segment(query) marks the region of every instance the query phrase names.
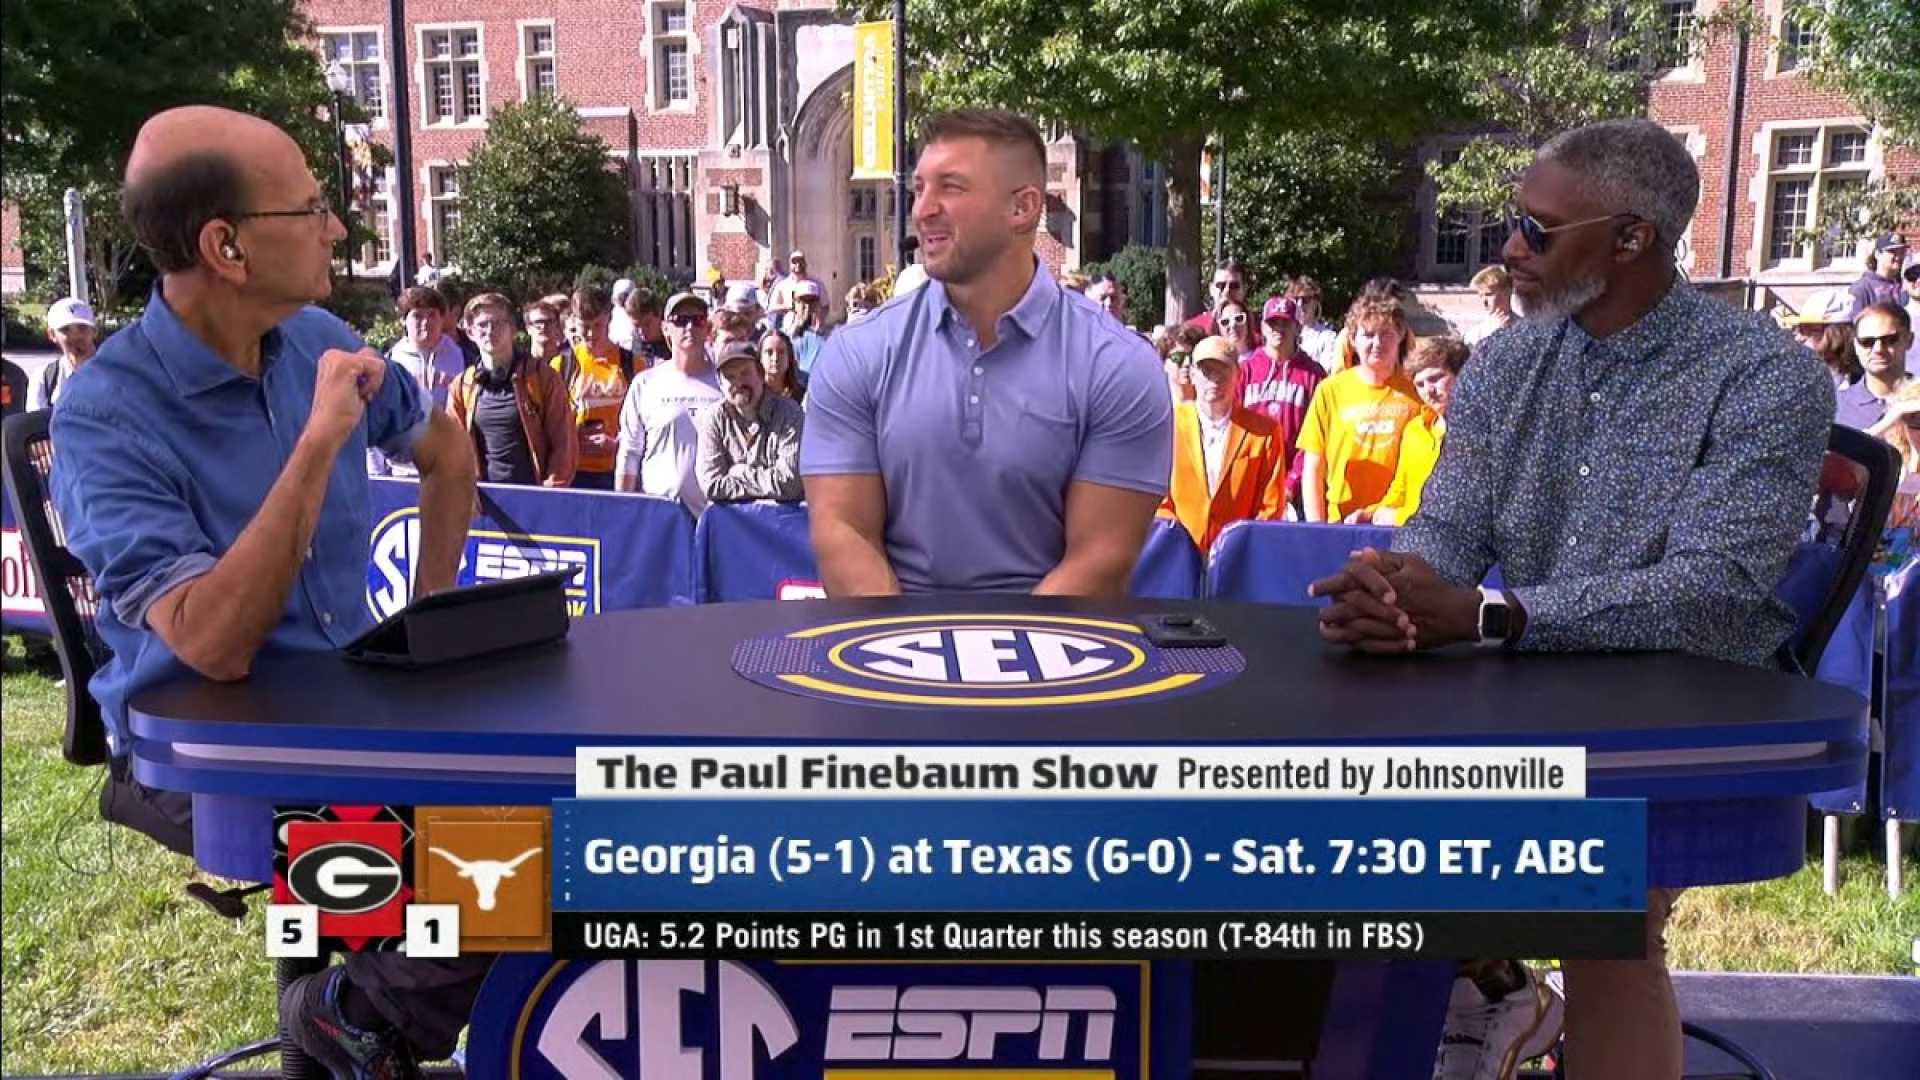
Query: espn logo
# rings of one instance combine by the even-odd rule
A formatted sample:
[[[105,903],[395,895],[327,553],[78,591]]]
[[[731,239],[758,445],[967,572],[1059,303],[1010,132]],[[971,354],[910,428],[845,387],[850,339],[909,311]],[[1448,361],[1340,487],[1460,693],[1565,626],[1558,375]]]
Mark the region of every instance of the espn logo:
[[[1076,1017],[1081,1017],[1077,1062],[1111,1061],[1117,1000],[1112,990],[1097,986],[1050,986],[1045,988],[997,986],[920,986],[901,989],[887,986],[836,986],[832,993],[824,1056],[831,1061],[994,1061],[1002,1052],[1001,1039],[1025,1040],[1024,1049],[1041,1062],[1067,1061]]]

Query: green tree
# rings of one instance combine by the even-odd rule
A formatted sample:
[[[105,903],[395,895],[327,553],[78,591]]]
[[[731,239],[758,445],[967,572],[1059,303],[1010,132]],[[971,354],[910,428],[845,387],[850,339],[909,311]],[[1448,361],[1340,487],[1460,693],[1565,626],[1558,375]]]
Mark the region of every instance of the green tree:
[[[586,264],[622,265],[627,261],[629,208],[626,188],[609,163],[605,141],[585,130],[574,106],[561,98],[546,97],[504,106],[490,114],[487,134],[461,169],[462,215],[444,259],[458,264],[466,281],[497,286],[523,296],[532,283],[569,282]]]
[[[1090,277],[1111,277],[1119,282],[1126,296],[1125,323],[1136,328],[1152,327],[1163,320],[1166,285],[1166,258],[1163,250],[1130,244],[1107,262],[1090,264],[1081,269]]]
[[[1604,119],[1644,115],[1649,85],[1660,75],[1709,49],[1727,32],[1758,27],[1756,14],[1739,0],[1731,0],[1710,17],[1674,24],[1662,0],[1538,0],[1525,6],[1528,30],[1510,41],[1463,53],[1459,62],[1467,103],[1481,131],[1457,153],[1431,162],[1428,167],[1436,183],[1436,209],[1443,215],[1472,211],[1497,212],[1508,201],[1517,175],[1531,160],[1535,150],[1560,132]]]
[[[1816,84],[1845,95],[1875,124],[1888,146],[1920,150],[1920,6],[1912,0],[1801,0],[1789,10],[1788,19],[1812,32],[1813,44],[1806,61]],[[1920,182],[1909,176],[1879,179],[1823,197],[1820,219],[1809,231],[1806,239],[1845,243],[1899,228],[1920,218]]]
[[[1335,4],[1296,0],[1077,0],[910,0],[907,39],[910,71],[919,79],[921,100],[933,107],[966,105],[1006,107],[1105,140],[1128,141],[1168,167],[1169,226],[1167,316],[1179,318],[1201,307],[1198,178],[1201,148],[1210,132],[1236,147],[1251,129],[1308,132],[1363,132],[1374,138],[1408,138],[1462,115],[1459,57],[1528,32],[1521,5],[1509,0],[1348,0]],[[842,0],[865,18],[886,18],[890,0]]]
[[[61,196],[69,186],[83,192],[88,210],[88,269],[102,308],[116,307],[123,285],[138,286],[152,274],[119,217],[119,180],[134,137],[144,120],[167,108],[188,104],[222,105],[259,115],[290,131],[320,174],[329,177],[333,151],[331,120],[323,111],[330,101],[317,55],[306,42],[311,31],[295,0],[139,0],[8,0],[0,31],[0,148],[6,200],[20,208],[24,255],[53,286],[65,264]]]
[[[1246,267],[1250,303],[1283,290],[1291,276],[1311,275],[1321,284],[1327,312],[1336,314],[1364,280],[1390,271],[1397,261],[1405,213],[1402,168],[1389,145],[1344,133],[1318,134],[1254,130],[1237,146],[1228,148],[1227,220],[1228,248]]]

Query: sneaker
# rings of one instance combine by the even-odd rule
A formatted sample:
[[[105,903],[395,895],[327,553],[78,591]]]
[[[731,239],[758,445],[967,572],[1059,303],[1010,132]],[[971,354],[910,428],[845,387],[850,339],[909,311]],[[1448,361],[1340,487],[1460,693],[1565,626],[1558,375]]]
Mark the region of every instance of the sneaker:
[[[1527,983],[1490,1001],[1474,981],[1463,977],[1454,979],[1443,1036],[1432,1075],[1435,1080],[1512,1080],[1522,1062],[1544,1055],[1560,1037],[1564,1020],[1564,998],[1523,965],[1519,965]]]
[[[345,969],[337,966],[325,971],[305,976],[292,982],[281,995],[279,1009],[283,1029],[294,1043],[328,1070],[334,1080],[420,1080],[421,1076],[408,1046],[391,1028],[372,1032],[348,1025],[338,1007],[339,988]]]

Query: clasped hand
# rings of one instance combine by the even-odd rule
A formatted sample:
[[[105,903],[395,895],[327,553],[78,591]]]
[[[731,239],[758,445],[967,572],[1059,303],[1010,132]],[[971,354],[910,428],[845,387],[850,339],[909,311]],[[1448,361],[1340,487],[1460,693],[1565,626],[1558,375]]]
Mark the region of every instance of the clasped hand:
[[[1318,626],[1323,639],[1370,653],[1401,653],[1478,639],[1479,590],[1450,583],[1419,555],[1382,551],[1369,547],[1355,552],[1343,570],[1309,585],[1310,596],[1327,598],[1332,602],[1320,611]]]

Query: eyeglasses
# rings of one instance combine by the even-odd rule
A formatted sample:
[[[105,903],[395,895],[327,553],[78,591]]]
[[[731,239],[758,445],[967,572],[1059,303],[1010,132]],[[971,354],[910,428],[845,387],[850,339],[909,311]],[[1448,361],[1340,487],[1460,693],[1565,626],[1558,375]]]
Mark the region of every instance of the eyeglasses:
[[[667,321],[676,327],[684,329],[705,324],[708,320],[708,316],[704,313],[688,315],[684,314],[671,316]]]
[[[1192,361],[1191,353],[1187,352],[1176,351],[1170,352],[1167,358],[1169,362],[1182,367],[1188,366]]]
[[[1880,345],[1884,345],[1891,349],[1898,345],[1903,335],[1898,333],[1892,333],[1875,337],[1869,336],[1858,336],[1856,340],[1861,349],[1870,350]]]
[[[1547,252],[1554,234],[1596,224],[1624,220],[1638,223],[1645,220],[1636,214],[1622,212],[1554,226],[1546,226],[1532,215],[1510,206],[1506,211],[1506,224],[1509,232],[1519,231],[1528,249],[1535,255],[1543,255]]]
[[[332,214],[332,208],[324,203],[315,203],[299,209],[264,211],[247,211],[235,215],[236,219],[284,217],[285,218],[323,218]]]
[[[1235,327],[1243,325],[1247,322],[1248,318],[1245,314],[1230,316],[1220,316],[1217,321],[1220,326],[1227,327]]]

